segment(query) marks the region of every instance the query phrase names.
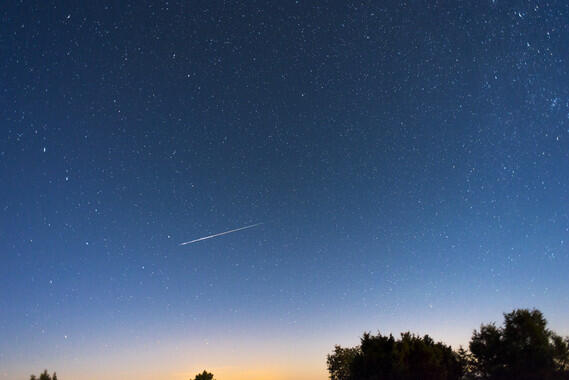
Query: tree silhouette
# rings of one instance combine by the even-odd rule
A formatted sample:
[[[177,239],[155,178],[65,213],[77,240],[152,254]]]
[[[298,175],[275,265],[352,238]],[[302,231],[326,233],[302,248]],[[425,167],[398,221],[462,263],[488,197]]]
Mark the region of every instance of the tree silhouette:
[[[330,375],[330,380],[349,380],[351,364],[356,356],[361,352],[359,347],[351,348],[344,348],[336,344],[334,351],[334,353],[327,356],[327,362],[328,368]]]
[[[375,337],[366,332],[362,337],[360,346],[353,348],[343,348],[336,345],[334,353],[328,356],[328,368],[331,380],[378,380],[382,379],[391,380],[421,379],[430,380],[459,380],[462,375],[462,367],[458,355],[449,347],[439,342],[435,343],[428,335],[421,337],[407,333],[401,334],[401,339],[395,340],[392,335],[386,336],[379,334]]]
[[[508,379],[513,378],[522,380],[553,379],[569,378],[569,339],[560,337],[546,328],[547,322],[542,313],[538,310],[518,309],[504,315],[504,327],[497,327],[493,324],[482,325],[479,331],[474,331],[469,347],[472,354],[472,365],[476,376],[486,379]]]
[[[47,370],[44,370],[44,372],[40,374],[39,378],[38,378],[34,375],[30,375],[30,380],[57,380],[57,376],[55,372],[54,372],[53,376],[50,376]]]
[[[204,370],[202,373],[196,375],[194,380],[214,380],[214,375]]]
[[[539,310],[518,309],[504,315],[504,327],[498,327],[494,324],[481,325],[480,330],[475,330],[469,344],[469,352],[461,347],[457,352],[440,342],[436,343],[427,335],[421,337],[407,333],[402,334],[398,341],[391,335],[387,336],[364,334],[359,346],[351,348],[335,347],[333,353],[327,356],[327,364],[331,380],[480,380],[569,380],[569,337],[562,338],[547,328],[547,321]]]

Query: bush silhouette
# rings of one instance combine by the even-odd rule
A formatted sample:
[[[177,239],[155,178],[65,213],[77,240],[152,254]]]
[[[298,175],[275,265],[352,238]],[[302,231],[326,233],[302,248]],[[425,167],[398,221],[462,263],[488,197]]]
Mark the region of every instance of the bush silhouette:
[[[54,371],[53,376],[50,376],[47,370],[47,368],[44,372],[40,374],[40,375],[38,379],[35,375],[30,375],[30,380],[57,380],[57,376],[55,372]]]
[[[204,370],[202,373],[196,375],[194,379],[195,380],[214,380],[214,375]]]

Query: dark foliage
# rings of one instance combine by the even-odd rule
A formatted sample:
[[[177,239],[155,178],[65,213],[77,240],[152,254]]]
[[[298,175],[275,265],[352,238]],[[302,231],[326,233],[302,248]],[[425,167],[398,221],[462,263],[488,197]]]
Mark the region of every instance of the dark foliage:
[[[401,380],[405,379],[446,380],[461,379],[462,369],[459,357],[450,347],[440,343],[436,343],[427,335],[420,337],[408,333],[402,334],[400,340],[395,340],[393,336],[383,336],[379,333],[376,337],[367,333],[362,336],[360,347],[345,350],[337,345],[334,353],[328,356],[328,367],[331,380]]]
[[[196,375],[194,379],[195,380],[214,380],[214,375],[204,370],[202,373]]]
[[[503,328],[492,324],[482,325],[479,331],[474,331],[469,346],[470,352],[461,348],[456,352],[442,343],[436,343],[427,335],[421,337],[406,333],[397,340],[390,336],[364,334],[358,347],[350,348],[335,346],[334,352],[326,357],[331,380],[451,380],[456,379],[507,380],[511,379],[528,380],[569,380],[569,338],[562,338],[546,328],[547,322],[540,311],[536,310],[519,309],[504,315],[505,319]]]
[[[55,372],[54,371],[53,376],[50,376],[47,370],[44,370],[44,372],[40,374],[39,378],[34,375],[32,375],[30,376],[30,380],[57,380],[57,376]]]
[[[493,324],[482,325],[479,332],[475,330],[469,346],[472,356],[473,371],[475,375],[483,379],[518,379],[522,380],[553,379],[569,379],[569,339],[560,337],[546,328],[547,322],[542,313],[537,310],[520,309],[504,315],[504,327],[497,327]]]
[[[327,364],[330,375],[330,380],[348,380],[350,376],[351,365],[357,355],[361,353],[360,347],[350,348],[344,348],[336,344],[333,354],[327,356]]]

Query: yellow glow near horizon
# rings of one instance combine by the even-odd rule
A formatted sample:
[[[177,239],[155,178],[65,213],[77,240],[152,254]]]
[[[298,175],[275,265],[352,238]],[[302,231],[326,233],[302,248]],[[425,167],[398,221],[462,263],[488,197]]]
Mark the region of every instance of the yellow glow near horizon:
[[[266,366],[268,367],[248,368],[232,366],[221,367],[206,369],[209,372],[213,373],[216,380],[285,380],[293,378],[297,380],[303,380],[326,379],[327,375],[326,371],[315,368],[308,369],[304,368],[298,370]],[[172,380],[189,380],[194,378],[196,374],[201,373],[204,369],[196,369],[191,371],[172,374]]]

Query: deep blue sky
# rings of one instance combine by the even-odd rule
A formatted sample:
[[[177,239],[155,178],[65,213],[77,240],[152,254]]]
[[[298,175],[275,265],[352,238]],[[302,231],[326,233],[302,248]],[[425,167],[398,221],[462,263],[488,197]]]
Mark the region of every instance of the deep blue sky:
[[[364,330],[425,332],[454,345],[465,344],[481,322],[501,321],[501,314],[517,307],[539,307],[559,334],[568,334],[569,280],[569,4],[564,1],[309,1],[71,2],[37,1],[8,2],[0,7],[0,372],[2,378],[23,378],[46,367],[74,379],[107,378],[185,378],[198,366],[216,369],[227,379],[239,379],[245,367],[257,371],[246,376],[285,378],[325,378],[325,355],[336,344],[354,344]],[[260,226],[182,247],[178,243],[260,222]]]

